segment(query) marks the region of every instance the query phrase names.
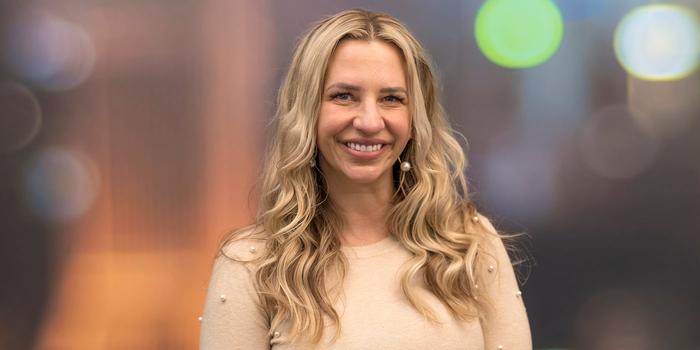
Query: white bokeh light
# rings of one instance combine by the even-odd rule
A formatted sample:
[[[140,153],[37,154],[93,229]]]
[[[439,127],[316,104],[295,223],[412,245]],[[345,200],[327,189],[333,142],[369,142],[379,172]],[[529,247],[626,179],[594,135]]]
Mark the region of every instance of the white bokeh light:
[[[700,61],[700,25],[696,15],[691,10],[681,6],[665,4],[653,4],[637,8],[626,15],[616,27],[614,45],[617,58],[620,63],[628,73],[641,79],[652,80],[672,80],[682,78],[690,74],[697,68]]]

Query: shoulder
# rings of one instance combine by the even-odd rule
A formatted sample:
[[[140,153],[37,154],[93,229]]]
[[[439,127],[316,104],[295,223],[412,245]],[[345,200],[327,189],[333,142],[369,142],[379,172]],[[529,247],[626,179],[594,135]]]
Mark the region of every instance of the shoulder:
[[[498,224],[494,225],[488,218],[481,214],[477,214],[479,218],[477,222],[483,228],[484,235],[482,243],[485,243],[485,249],[491,252],[501,256],[501,260],[507,260],[510,264],[517,265],[524,263],[527,265],[529,255],[525,246],[528,242],[529,236],[524,232],[519,232],[513,233],[505,232],[497,228]],[[510,261],[512,257],[515,261]]]
[[[476,226],[482,228],[483,237],[483,241],[490,250],[497,250],[503,247],[503,242],[502,237],[499,232],[491,221],[487,217],[480,213],[476,213],[472,220]]]
[[[265,245],[263,240],[258,239],[247,236],[244,231],[239,231],[229,233],[220,244],[217,253],[212,262],[211,271],[211,279],[209,288],[217,290],[222,294],[230,293],[233,290],[252,290],[253,276],[257,268],[260,257]]]
[[[497,236],[498,232],[496,228],[495,228],[493,224],[487,217],[480,213],[476,213],[475,215],[476,219],[475,220],[477,224],[479,224],[485,228],[490,233]]]
[[[267,240],[262,231],[254,227],[247,227],[229,232],[220,245],[216,258],[217,262],[228,261],[237,262],[249,265],[263,256],[266,250],[266,244]]]
[[[225,243],[221,248],[220,253],[229,258],[246,262],[251,261],[260,256],[265,250],[265,240],[252,238],[239,238]]]
[[[200,327],[200,349],[220,349],[229,348],[244,349],[261,348],[270,342],[267,333],[269,329],[267,314],[261,304],[253,270],[250,265],[251,257],[257,255],[250,252],[250,246],[258,247],[259,241],[246,236],[239,231],[227,233],[213,262],[212,272],[209,280]]]
[[[485,317],[482,324],[484,331],[484,339],[486,348],[493,348],[516,349],[532,349],[532,344],[529,324],[520,289],[504,239],[507,241],[515,236],[500,233],[486,216],[479,214],[477,223],[486,231],[481,252],[485,253],[480,268],[480,275],[483,279],[488,303],[485,309]]]
[[[476,225],[482,228],[482,239],[480,247],[480,252],[484,254],[483,259],[485,266],[481,268],[486,268],[490,274],[495,270],[512,269],[512,264],[506,244],[504,242],[504,238],[507,240],[509,236],[501,234],[499,230],[494,225],[487,217],[481,214],[475,214],[478,218],[476,221]]]
[[[477,267],[481,276],[487,280],[496,281],[506,279],[515,281],[513,288],[517,288],[517,284],[524,283],[528,276],[530,267],[528,257],[528,252],[522,247],[523,243],[521,240],[525,234],[521,232],[513,234],[499,230],[495,227],[489,219],[478,213],[479,218],[476,224],[482,227],[482,238],[478,249],[479,261]],[[508,284],[512,284],[509,280]]]

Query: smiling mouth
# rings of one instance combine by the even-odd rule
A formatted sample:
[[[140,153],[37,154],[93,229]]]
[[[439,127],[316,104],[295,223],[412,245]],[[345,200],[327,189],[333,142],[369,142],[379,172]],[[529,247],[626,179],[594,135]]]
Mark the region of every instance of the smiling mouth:
[[[343,144],[345,145],[345,146],[355,151],[369,153],[378,151],[382,149],[385,145],[383,144],[365,145],[349,142]]]

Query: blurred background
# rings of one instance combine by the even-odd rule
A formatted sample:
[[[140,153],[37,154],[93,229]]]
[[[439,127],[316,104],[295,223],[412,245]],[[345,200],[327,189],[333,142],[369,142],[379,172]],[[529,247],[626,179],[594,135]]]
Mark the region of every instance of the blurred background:
[[[118,1],[42,0],[0,0],[0,349],[196,349],[200,314],[217,242],[227,230],[250,223],[257,204],[254,195],[276,93],[297,39],[313,22],[343,9],[361,7],[395,15],[411,29],[433,58],[442,88],[442,99],[456,130],[464,134],[470,162],[467,173],[477,206],[503,231],[527,233],[531,268],[523,287],[536,349],[700,349],[700,103],[700,1],[583,0],[297,1],[185,0]]]

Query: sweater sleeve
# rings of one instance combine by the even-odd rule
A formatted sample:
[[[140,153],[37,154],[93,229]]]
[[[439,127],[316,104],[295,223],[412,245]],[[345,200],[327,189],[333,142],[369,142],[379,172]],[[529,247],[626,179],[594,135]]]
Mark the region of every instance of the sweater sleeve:
[[[485,349],[522,350],[532,350],[532,343],[530,329],[526,311],[510,259],[501,238],[491,234],[490,239],[490,246],[493,263],[487,266],[485,286],[493,307],[486,309],[483,326],[484,332]],[[480,215],[479,220],[486,229],[493,233],[497,232],[488,219]]]
[[[255,350],[270,349],[269,328],[267,318],[259,303],[252,279],[252,272],[244,262],[234,261],[224,256],[220,256],[215,259],[206,295],[200,327],[200,350],[231,350],[236,349]]]

